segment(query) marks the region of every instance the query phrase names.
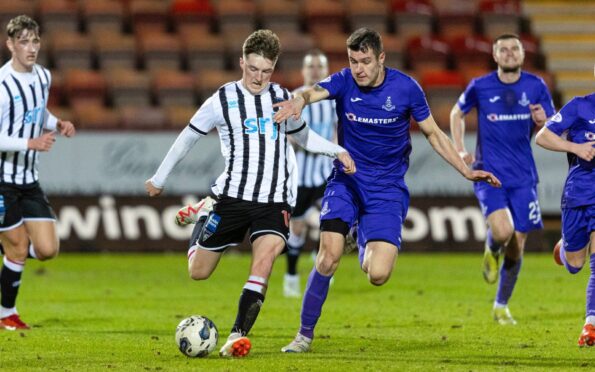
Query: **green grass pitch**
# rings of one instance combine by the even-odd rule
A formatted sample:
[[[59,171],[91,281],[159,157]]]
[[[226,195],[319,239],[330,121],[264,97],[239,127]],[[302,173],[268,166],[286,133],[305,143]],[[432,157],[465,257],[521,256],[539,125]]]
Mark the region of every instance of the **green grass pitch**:
[[[5,371],[192,371],[212,370],[223,371],[300,371],[319,370],[330,371],[439,370],[468,371],[569,370],[586,371],[595,369],[595,349],[579,349],[576,343],[582,325],[588,268],[574,277],[553,263],[550,255],[527,254],[510,308],[519,323],[516,327],[502,327],[493,322],[490,313],[495,287],[484,283],[480,273],[481,254],[414,254],[406,252],[400,257],[391,281],[381,287],[372,287],[360,271],[355,255],[343,258],[320,320],[312,352],[307,354],[282,354],[279,349],[290,341],[297,331],[301,300],[283,298],[281,287],[286,258],[280,257],[271,279],[266,301],[251,335],[253,347],[250,355],[242,359],[221,359],[216,352],[205,359],[190,359],[180,353],[173,342],[175,327],[182,318],[194,314],[206,315],[216,323],[220,332],[219,347],[227,336],[235,316],[238,298],[248,273],[249,255],[227,254],[214,274],[208,281],[196,282],[187,278],[185,254],[64,254],[51,262],[28,261],[17,305],[24,320],[32,325],[32,330],[23,332],[0,331],[0,370]],[[313,262],[304,255],[300,265],[303,284]]]

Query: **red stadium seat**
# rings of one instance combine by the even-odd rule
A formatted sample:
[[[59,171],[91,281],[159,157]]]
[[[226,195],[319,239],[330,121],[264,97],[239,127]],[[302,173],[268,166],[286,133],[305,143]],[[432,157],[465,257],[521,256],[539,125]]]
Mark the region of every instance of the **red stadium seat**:
[[[303,0],[302,14],[303,20],[307,28],[311,33],[322,34],[329,32],[343,32],[345,24],[345,10],[341,2],[330,0]]]
[[[82,14],[86,30],[91,33],[114,32],[122,32],[124,23],[124,10],[122,5],[120,2],[113,0],[83,0],[81,6]]]
[[[248,35],[253,32],[256,24],[256,6],[253,1],[241,0],[218,0],[216,7],[216,11],[218,15],[219,26],[221,32],[227,35]]]
[[[219,69],[225,67],[227,62],[226,48],[224,38],[219,35],[206,32],[196,29],[183,29],[180,34],[181,42],[188,67],[192,71],[199,71],[203,69],[215,68]]]
[[[407,62],[410,68],[419,72],[422,72],[428,70],[437,70],[446,69],[450,50],[448,45],[443,39],[432,36],[424,36],[422,37],[415,37],[409,40],[407,44]]]
[[[152,90],[158,104],[163,107],[176,106],[195,106],[196,104],[194,85],[193,81],[193,77],[189,74],[178,71],[166,70],[158,70],[153,73],[152,80]]]
[[[290,0],[262,0],[257,3],[257,12],[262,27],[273,30],[275,32],[300,32],[300,19],[299,17],[300,5],[298,1]]]
[[[100,69],[105,70],[114,68],[133,69],[137,66],[137,58],[135,38],[129,35],[108,31],[94,34],[94,47]]]
[[[102,105],[90,104],[78,104],[73,107],[74,122],[78,130],[79,129],[106,130],[107,129],[111,130],[120,128],[121,126],[120,120],[118,112]]]
[[[464,77],[459,73],[455,71],[440,70],[423,72],[420,82],[427,96],[428,102],[434,117],[441,128],[448,131],[450,118],[450,112],[453,106],[464,89]]]
[[[521,11],[519,2],[515,0],[483,0],[480,4],[479,9],[483,32],[489,38],[493,39],[502,34],[509,33],[519,34],[520,32]]]
[[[133,31],[136,32],[150,31],[163,32],[167,30],[168,17],[169,11],[169,6],[166,1],[152,0],[131,0],[129,6],[129,13]]]
[[[180,40],[177,35],[159,32],[154,30],[145,30],[136,33],[139,57],[143,62],[144,67],[149,70],[160,69],[169,69],[176,70],[181,68],[182,64],[182,52]]]
[[[153,130],[160,130],[166,128],[167,120],[165,112],[162,108],[148,106],[144,107],[140,106],[126,106],[118,109],[121,120],[122,126],[124,129],[135,130],[146,130],[148,129]]]
[[[79,24],[77,4],[73,1],[67,0],[42,0],[44,1],[39,1],[38,10],[40,21],[40,26],[42,31],[48,33],[55,31],[61,33],[66,31],[69,32],[74,32],[78,31]]]
[[[61,70],[72,69],[91,69],[92,65],[92,45],[88,36],[77,32],[56,32],[51,35],[51,49],[55,67]]]
[[[487,39],[485,37],[473,35],[464,35],[453,38],[449,42],[449,43],[455,66],[460,72],[470,68],[476,68],[480,67],[486,69],[491,68],[493,64],[492,47],[492,43]]]
[[[430,35],[433,30],[433,23],[435,11],[433,4],[428,0],[394,0],[392,3],[392,13],[394,21],[394,27],[400,37],[407,39],[412,37]]]
[[[184,30],[188,28],[193,29],[199,29],[202,31],[210,31],[214,13],[214,9],[209,0],[173,0],[171,4],[170,11],[174,28],[179,31]]]
[[[329,64],[329,71],[334,72],[336,71],[330,69],[331,66],[341,66],[346,67],[348,63],[346,41],[349,35],[338,32],[329,32],[324,34],[319,34],[317,38],[317,45],[327,56]]]
[[[451,39],[463,36],[476,34],[477,26],[476,18],[474,13],[438,13],[438,27],[440,36],[446,39]]]
[[[64,88],[67,98],[68,103],[72,106],[83,103],[92,103],[98,105],[103,105],[105,100],[106,88],[106,83],[102,74],[94,71],[84,70],[75,70],[73,69],[66,72],[64,76]]]
[[[388,30],[388,17],[389,11],[386,0],[370,0],[366,1],[356,0],[347,0],[347,16],[352,30],[353,30],[363,27],[369,27],[381,33],[386,33]]]
[[[147,106],[151,104],[150,91],[150,79],[147,73],[131,70],[116,69],[116,70],[105,71],[108,90],[108,98],[112,105],[116,107],[131,106]]]

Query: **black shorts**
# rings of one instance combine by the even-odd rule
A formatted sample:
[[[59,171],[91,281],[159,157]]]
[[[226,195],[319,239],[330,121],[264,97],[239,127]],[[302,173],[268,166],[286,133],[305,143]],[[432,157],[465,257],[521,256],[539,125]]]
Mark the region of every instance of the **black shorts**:
[[[293,212],[292,217],[295,218],[299,218],[304,216],[308,210],[310,208],[315,205],[315,203],[323,197],[326,188],[326,184],[316,187],[298,187],[298,191],[296,205]]]
[[[224,196],[219,198],[211,212],[204,223],[196,223],[190,243],[190,247],[197,246],[202,249],[218,252],[222,252],[229,247],[238,245],[242,242],[247,231],[249,231],[251,243],[260,236],[270,234],[276,234],[286,241],[289,234],[289,223],[291,208],[287,203],[257,203]]]
[[[43,220],[56,221],[56,216],[52,209],[46,196],[38,183],[26,185],[18,185],[2,183],[0,186],[0,231],[5,231],[10,230],[20,225],[25,221],[36,220]]]

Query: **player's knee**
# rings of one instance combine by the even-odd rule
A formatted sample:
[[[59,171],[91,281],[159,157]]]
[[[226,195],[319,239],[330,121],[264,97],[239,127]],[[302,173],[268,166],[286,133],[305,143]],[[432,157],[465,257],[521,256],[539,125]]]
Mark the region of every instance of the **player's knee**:
[[[577,274],[581,270],[584,265],[585,261],[585,259],[578,256],[570,256],[569,258],[568,254],[566,258],[567,265],[565,265],[565,266],[567,270],[570,274]]]
[[[211,274],[211,271],[207,270],[204,269],[204,268],[189,266],[189,275],[191,279],[196,280],[205,280],[209,278]]]
[[[511,226],[500,226],[500,227],[492,229],[492,234],[494,241],[495,241],[500,244],[506,244],[512,237],[514,233],[514,228]]]
[[[376,286],[380,286],[384,284],[389,280],[390,276],[390,271],[382,270],[368,270],[368,278],[371,284]]]
[[[317,256],[316,267],[319,273],[323,275],[330,275],[334,273],[339,263],[340,257],[332,254],[330,252],[326,252],[320,251]]]
[[[45,261],[54,258],[58,255],[59,251],[59,242],[57,241],[52,243],[46,243],[34,246],[35,254],[36,258],[41,261]]]

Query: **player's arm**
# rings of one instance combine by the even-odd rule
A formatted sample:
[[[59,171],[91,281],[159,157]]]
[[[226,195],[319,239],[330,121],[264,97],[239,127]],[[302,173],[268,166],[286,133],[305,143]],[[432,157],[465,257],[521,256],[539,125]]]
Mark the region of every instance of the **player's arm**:
[[[466,164],[471,164],[474,160],[473,155],[472,155],[466,151],[464,142],[465,126],[465,122],[464,120],[465,114],[456,102],[451,111],[450,116],[450,128],[454,146],[460,156]]]
[[[160,195],[163,190],[165,184],[168,177],[176,165],[181,161],[204,134],[197,130],[190,124],[181,132],[171,147],[154,175],[145,182],[145,188],[149,196],[151,197]]]
[[[567,140],[559,136],[546,127],[542,127],[536,136],[536,143],[540,146],[546,149],[559,152],[569,152],[574,154],[586,161],[591,161],[595,156],[595,141],[592,141],[578,144]]]
[[[485,181],[494,186],[498,187],[502,186],[500,182],[494,175],[489,172],[478,170],[470,170],[461,157],[460,157],[455,147],[446,134],[440,129],[431,115],[428,118],[420,122],[419,125],[422,131],[435,151],[466,178],[472,181]]]
[[[342,147],[325,139],[307,126],[305,122],[301,127],[295,130],[287,132],[295,141],[299,145],[307,151],[314,153],[321,154],[334,158],[336,158],[342,163],[344,172],[347,174],[352,174],[356,172],[356,167],[354,162],[347,151]]]
[[[56,117],[46,108],[44,115],[44,129],[52,131],[59,131],[62,136],[71,137],[75,135],[76,131],[73,123],[65,120],[61,120]]]
[[[290,118],[297,120],[299,118],[304,107],[308,104],[323,100],[329,97],[330,95],[329,91],[318,85],[313,85],[315,86],[306,89],[299,92],[295,93],[294,97],[289,100],[274,104],[273,107],[278,107],[279,109],[275,114],[273,118],[275,122],[280,123]]]

